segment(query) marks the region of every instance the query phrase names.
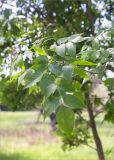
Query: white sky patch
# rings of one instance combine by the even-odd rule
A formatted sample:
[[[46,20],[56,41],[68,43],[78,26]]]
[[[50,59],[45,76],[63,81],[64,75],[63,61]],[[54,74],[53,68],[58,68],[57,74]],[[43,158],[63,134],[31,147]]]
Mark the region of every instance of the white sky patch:
[[[102,27],[105,28],[103,27],[110,28],[111,28],[112,24],[112,22],[104,18],[102,22]]]
[[[15,13],[17,12],[18,8],[16,6],[16,1],[12,1],[12,0],[11,1],[9,0],[9,2],[8,3],[3,5],[2,9],[4,10],[7,9],[12,9],[12,12]]]
[[[33,52],[29,50],[28,50],[26,51],[25,52],[23,58],[25,60],[27,58],[32,61],[33,59]]]
[[[103,1],[101,2],[97,2],[97,6],[99,10],[105,9],[104,8],[105,3]]]
[[[113,72],[108,70],[107,73],[108,78],[114,78],[114,73]]]

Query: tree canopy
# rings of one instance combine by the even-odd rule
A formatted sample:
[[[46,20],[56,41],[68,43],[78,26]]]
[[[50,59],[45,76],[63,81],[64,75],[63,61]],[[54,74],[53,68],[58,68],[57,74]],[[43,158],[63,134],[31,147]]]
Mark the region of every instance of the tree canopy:
[[[6,1],[1,1],[0,6],[1,4],[0,18],[1,16],[0,25],[0,49],[0,53],[1,58],[7,55],[7,53],[14,54],[14,55],[25,50],[26,46],[30,47],[32,42],[33,42],[37,39],[48,35],[49,36],[53,35],[59,38],[73,34],[78,33],[84,33],[86,36],[91,34],[95,34],[100,29],[106,26],[102,25],[104,18],[107,22],[107,25],[114,21],[113,16],[114,18],[114,4],[113,0],[104,0],[100,1],[94,0],[67,0],[55,0],[53,5],[49,5],[53,2],[50,0],[15,0],[11,1],[10,0]]]
[[[88,125],[92,129],[93,135],[97,148],[98,155],[100,160],[104,160],[103,148],[96,129],[95,119],[100,113],[104,112],[104,120],[114,123],[114,109],[113,88],[114,78],[108,78],[106,73],[108,69],[114,72],[114,59],[113,55],[114,51],[111,47],[112,43],[110,43],[114,36],[114,28],[110,29],[107,29],[106,32],[103,32],[95,36],[83,37],[82,34],[76,34],[69,37],[65,37],[60,39],[49,37],[43,38],[35,42],[31,48],[37,55],[33,60],[28,69],[23,70],[23,73],[19,76],[18,81],[18,87],[22,84],[26,88],[30,88],[39,84],[43,97],[42,105],[44,109],[44,116],[45,118],[51,115],[53,112],[56,113],[56,117],[60,131],[60,133],[63,137],[64,146],[67,147],[77,146],[81,144],[88,144],[88,140],[90,137],[88,133]],[[96,84],[96,79],[100,79],[102,83],[106,86],[108,90],[107,101],[103,104],[102,98],[93,93],[94,87]],[[83,114],[86,110],[89,115],[89,121],[84,118]]]

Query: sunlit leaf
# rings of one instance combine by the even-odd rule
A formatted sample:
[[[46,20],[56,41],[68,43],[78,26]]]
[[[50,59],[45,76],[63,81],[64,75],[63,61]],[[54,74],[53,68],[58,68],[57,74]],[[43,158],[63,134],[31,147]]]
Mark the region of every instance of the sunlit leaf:
[[[38,45],[34,45],[33,47],[32,45],[32,49],[34,49],[34,51],[40,55],[46,55],[46,53],[44,49],[39,47]]]
[[[95,64],[95,63],[83,60],[78,60],[73,62],[74,65],[85,66],[96,66],[98,64]]]

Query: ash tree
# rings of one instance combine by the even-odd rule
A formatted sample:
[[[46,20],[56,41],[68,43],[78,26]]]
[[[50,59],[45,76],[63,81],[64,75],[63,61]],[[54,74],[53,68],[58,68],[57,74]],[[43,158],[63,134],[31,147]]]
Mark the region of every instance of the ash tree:
[[[114,78],[107,78],[107,70],[114,72],[114,52],[112,40],[114,36],[114,29],[109,30],[107,29],[95,36],[85,37],[81,34],[72,35],[72,36],[59,39],[55,39],[54,37],[46,37],[38,40],[33,43],[31,50],[33,53],[34,57],[31,63],[27,69],[23,68],[18,79],[18,87],[23,86],[23,89],[31,88],[39,85],[41,92],[43,96],[42,102],[42,106],[44,111],[44,118],[49,117],[52,113],[56,113],[56,117],[58,130],[58,134],[62,137],[63,145],[64,149],[73,147],[78,146],[82,144],[90,146],[91,141],[91,137],[90,130],[91,129],[97,152],[99,160],[104,160],[105,158],[102,144],[98,132],[95,119],[99,114],[103,114],[105,120],[109,121],[114,123],[114,97],[113,99],[114,91]],[[107,101],[104,103],[102,98],[100,98],[96,95],[92,94],[96,83],[96,79],[101,82],[107,87],[108,93]],[[14,65],[18,66],[18,61],[14,61]]]

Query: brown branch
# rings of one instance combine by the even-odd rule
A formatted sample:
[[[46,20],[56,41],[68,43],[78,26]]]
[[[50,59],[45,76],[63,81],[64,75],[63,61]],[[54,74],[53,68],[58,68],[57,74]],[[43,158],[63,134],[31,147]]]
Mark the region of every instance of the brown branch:
[[[89,147],[92,149],[96,150],[96,151],[98,150],[94,147],[88,144],[85,145]]]
[[[78,112],[76,112],[81,119],[85,122],[86,122],[89,127],[90,127],[90,125],[89,121],[88,121],[82,117],[80,113]]]

